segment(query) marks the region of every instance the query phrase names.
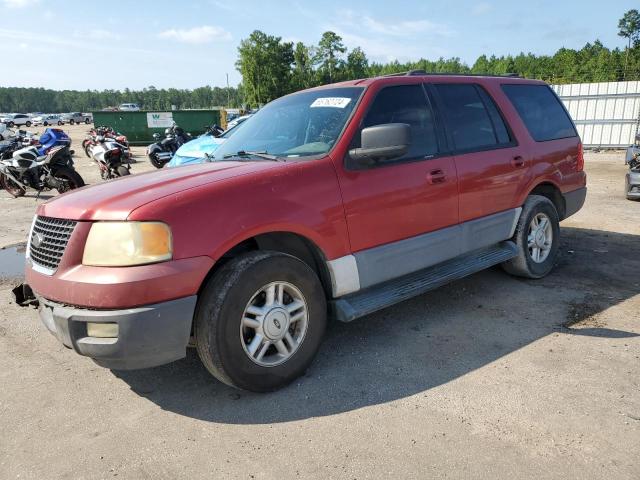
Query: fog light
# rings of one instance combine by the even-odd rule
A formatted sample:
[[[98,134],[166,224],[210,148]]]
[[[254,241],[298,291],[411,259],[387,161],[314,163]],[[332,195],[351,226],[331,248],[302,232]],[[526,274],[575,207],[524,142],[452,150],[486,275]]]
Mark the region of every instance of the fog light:
[[[108,338],[118,338],[118,323],[87,323],[87,334],[89,337]]]

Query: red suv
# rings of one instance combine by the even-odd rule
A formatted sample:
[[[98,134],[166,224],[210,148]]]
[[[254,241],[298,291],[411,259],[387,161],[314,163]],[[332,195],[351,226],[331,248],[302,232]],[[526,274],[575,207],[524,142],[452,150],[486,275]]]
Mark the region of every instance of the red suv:
[[[542,82],[510,77],[438,75],[413,72],[336,84],[299,92],[273,101],[249,119],[202,164],[132,176],[65,194],[39,206],[28,241],[26,278],[39,301],[40,318],[64,345],[110,369],[148,368],[184,357],[188,346],[194,344],[206,368],[223,383],[248,390],[268,391],[286,384],[304,372],[320,346],[328,316],[347,322],[496,264],[512,274],[530,278],[542,278],[552,269],[559,246],[559,222],[582,208],[586,193],[582,146],[571,119],[553,91]]]

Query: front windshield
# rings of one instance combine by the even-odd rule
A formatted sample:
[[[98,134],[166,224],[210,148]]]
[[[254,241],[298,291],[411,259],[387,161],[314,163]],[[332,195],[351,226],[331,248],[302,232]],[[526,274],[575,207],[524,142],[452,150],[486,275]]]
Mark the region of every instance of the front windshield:
[[[298,93],[281,98],[270,103],[240,125],[233,129],[234,133],[214,152],[214,159],[219,160],[244,152],[260,152],[286,158],[305,157],[327,153],[335,144],[364,89],[360,87],[344,87],[323,89]]]

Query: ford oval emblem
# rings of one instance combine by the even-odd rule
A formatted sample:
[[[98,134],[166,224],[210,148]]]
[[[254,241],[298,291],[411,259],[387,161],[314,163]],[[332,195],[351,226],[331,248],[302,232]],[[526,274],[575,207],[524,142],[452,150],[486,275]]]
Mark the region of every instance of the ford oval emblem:
[[[31,243],[33,247],[38,248],[41,246],[45,239],[43,234],[38,232],[34,232]]]

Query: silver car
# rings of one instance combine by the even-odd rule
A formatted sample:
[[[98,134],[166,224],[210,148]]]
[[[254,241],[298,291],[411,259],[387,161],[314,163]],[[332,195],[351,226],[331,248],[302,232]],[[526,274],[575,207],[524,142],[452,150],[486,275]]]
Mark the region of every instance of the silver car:
[[[625,180],[625,190],[626,198],[632,200],[640,199],[640,133],[635,136],[635,143],[627,149],[625,160],[625,164],[629,165],[629,172],[627,172]]]

